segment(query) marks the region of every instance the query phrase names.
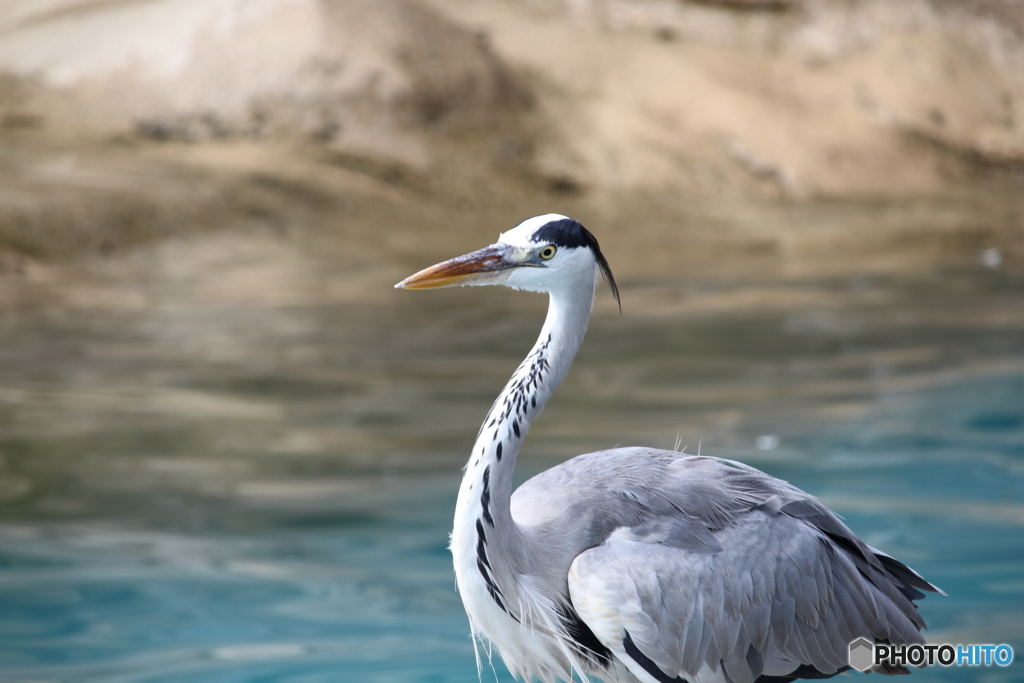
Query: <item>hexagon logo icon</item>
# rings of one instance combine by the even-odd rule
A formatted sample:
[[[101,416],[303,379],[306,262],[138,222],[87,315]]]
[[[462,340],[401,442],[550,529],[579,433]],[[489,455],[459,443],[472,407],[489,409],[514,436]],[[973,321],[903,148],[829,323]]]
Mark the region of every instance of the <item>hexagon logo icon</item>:
[[[849,665],[856,670],[863,672],[867,672],[874,664],[874,647],[872,642],[863,637],[860,637],[849,644]]]

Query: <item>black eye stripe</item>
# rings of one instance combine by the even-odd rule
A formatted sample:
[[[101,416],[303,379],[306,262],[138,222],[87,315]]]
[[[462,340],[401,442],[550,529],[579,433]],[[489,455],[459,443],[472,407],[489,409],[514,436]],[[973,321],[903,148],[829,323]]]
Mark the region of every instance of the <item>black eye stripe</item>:
[[[562,218],[548,223],[537,230],[530,236],[530,240],[536,243],[550,243],[558,247],[569,248],[587,247],[592,250],[603,274],[610,286],[614,297],[619,301],[618,290],[607,261],[602,253],[595,237],[578,222],[572,219]]]

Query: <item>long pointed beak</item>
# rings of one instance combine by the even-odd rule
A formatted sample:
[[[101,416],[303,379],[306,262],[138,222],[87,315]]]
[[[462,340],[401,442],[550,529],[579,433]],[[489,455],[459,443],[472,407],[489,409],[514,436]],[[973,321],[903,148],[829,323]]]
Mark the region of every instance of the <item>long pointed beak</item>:
[[[448,260],[417,272],[395,285],[396,288],[413,289],[421,289],[468,285],[496,284],[507,280],[507,272],[502,272],[525,264],[513,259],[514,248],[503,244],[495,244],[471,253]]]

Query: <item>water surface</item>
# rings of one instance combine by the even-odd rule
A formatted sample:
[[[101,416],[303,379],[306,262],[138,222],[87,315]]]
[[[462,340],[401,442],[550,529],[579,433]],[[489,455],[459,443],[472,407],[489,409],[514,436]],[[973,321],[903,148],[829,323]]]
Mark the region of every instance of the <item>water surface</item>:
[[[388,286],[403,274],[393,267],[368,277],[370,296],[207,299],[163,283],[151,306],[82,308],[22,315],[0,331],[0,678],[6,681],[147,682],[477,681],[477,670],[446,547],[460,470],[484,412],[540,328],[543,300],[506,291],[394,292]],[[587,341],[572,372],[526,442],[520,478],[578,453],[623,444],[685,449],[749,462],[824,499],[869,543],[904,560],[950,594],[922,601],[931,642],[1008,642],[1024,653],[1024,276],[976,265],[895,276],[873,273],[804,278],[686,277],[635,271],[622,275],[623,315],[602,291]],[[923,681],[1020,681],[1018,664],[1006,669],[949,669],[915,673]],[[503,665],[482,653],[485,680],[509,680]]]

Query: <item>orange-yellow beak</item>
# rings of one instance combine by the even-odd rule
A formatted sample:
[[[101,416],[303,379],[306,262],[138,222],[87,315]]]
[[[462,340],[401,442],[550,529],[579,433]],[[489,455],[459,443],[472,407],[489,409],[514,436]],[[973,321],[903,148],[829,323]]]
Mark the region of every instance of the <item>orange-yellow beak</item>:
[[[465,255],[457,257],[422,270],[412,275],[395,285],[396,288],[421,289],[468,285],[496,284],[507,280],[507,270],[527,264],[514,260],[514,247],[502,244],[496,244]]]

